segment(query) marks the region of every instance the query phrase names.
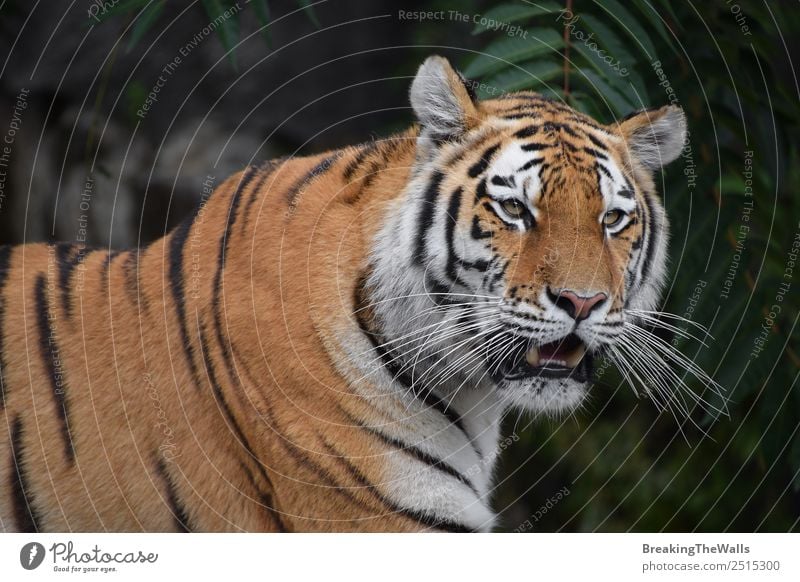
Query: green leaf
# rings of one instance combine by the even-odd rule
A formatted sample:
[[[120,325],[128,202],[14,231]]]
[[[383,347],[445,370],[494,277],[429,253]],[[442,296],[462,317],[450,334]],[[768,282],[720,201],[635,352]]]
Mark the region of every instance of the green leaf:
[[[237,69],[236,54],[234,48],[238,36],[237,17],[233,14],[229,12],[226,17],[225,13],[227,9],[220,0],[202,0],[202,3],[211,22],[218,22],[218,35],[230,61],[233,68]]]
[[[575,45],[573,49],[584,57],[584,58],[598,74],[598,76],[619,93],[625,96],[627,101],[631,103],[634,109],[643,109],[642,105],[637,97],[637,92],[633,90],[630,75],[623,77],[611,68],[593,51],[582,45]],[[646,102],[647,96],[639,94]]]
[[[562,48],[563,44],[562,38],[555,30],[538,28],[524,31],[524,36],[504,38],[493,42],[486,48],[484,52],[471,61],[464,71],[465,75],[474,78],[506,68],[509,63],[518,63],[541,55],[550,54]]]
[[[494,26],[516,22],[534,17],[543,14],[558,12],[562,11],[562,7],[552,1],[541,2],[502,4],[489,9],[486,13],[479,15],[479,20],[472,32],[473,35],[488,31],[496,28],[487,26],[494,20]]]
[[[266,0],[251,0],[251,3],[256,14],[259,24],[261,28],[261,32],[268,46],[271,44],[271,38],[269,30],[270,16],[269,8]]]
[[[610,85],[601,77],[593,71],[580,68],[577,71],[579,74],[578,78],[583,82],[590,94],[599,96],[603,101],[604,108],[609,108],[618,116],[623,116],[638,108],[635,105],[616,89]]]
[[[616,0],[605,0],[597,5],[607,12],[609,21],[617,23],[634,42],[634,46],[638,46],[644,52],[651,62],[657,60],[657,54],[653,43],[645,30],[638,21],[621,3]]]
[[[639,10],[647,19],[650,24],[672,49],[677,54],[673,38],[668,31],[660,15],[655,10],[650,0],[633,0],[633,2]],[[668,2],[666,7],[671,17],[677,22],[677,18]]]
[[[597,109],[595,102],[584,93],[580,91],[571,91],[567,99],[569,105],[581,112],[595,119],[600,119],[604,116],[602,112]]]
[[[152,3],[141,11],[138,15],[133,25],[127,48],[128,52],[140,41],[142,37],[151,27],[155,22],[163,11],[165,0],[157,0]]]
[[[619,39],[616,33],[602,21],[595,17],[588,14],[582,17],[591,32],[595,35],[592,39],[605,49],[606,54],[602,57],[585,44],[586,48],[592,51],[598,63],[602,63],[602,67],[611,74],[627,77],[643,96],[647,96],[647,89],[641,78],[634,69],[638,61],[627,49],[623,41]]]
[[[562,75],[563,67],[556,61],[549,59],[538,59],[518,66],[513,66],[490,78],[486,83],[480,85],[486,88],[481,91],[481,86],[479,89],[485,97],[498,97],[497,92],[491,89],[495,88],[503,92],[509,92],[537,88],[546,85],[547,81]]]
[[[319,29],[321,25],[320,22],[315,13],[312,0],[297,0],[298,4],[304,9],[308,17],[314,25]]]
[[[98,9],[98,13],[92,14],[90,6],[89,15],[89,24],[92,25],[105,20],[115,15],[134,12],[151,2],[153,0],[124,0],[116,4],[111,6],[104,10]]]
[[[631,96],[632,102],[637,103],[638,110],[648,106],[649,102],[646,86],[638,73],[633,69],[633,65],[637,61],[624,49],[622,44],[612,31],[600,22],[586,16],[586,22],[595,35],[589,42],[595,46],[587,46],[586,42],[578,41],[573,43],[572,47],[603,77],[620,91]],[[596,38],[603,38],[602,46],[606,49],[604,56],[598,54]],[[643,103],[639,103],[639,101],[631,90],[631,85],[636,88],[636,92]]]

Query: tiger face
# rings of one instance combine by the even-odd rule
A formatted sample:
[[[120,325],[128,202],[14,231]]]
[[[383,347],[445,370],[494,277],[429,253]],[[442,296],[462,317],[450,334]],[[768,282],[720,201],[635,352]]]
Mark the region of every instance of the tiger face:
[[[462,384],[454,389],[489,382],[502,403],[540,412],[560,412],[579,406],[588,391],[596,355],[612,351],[627,322],[657,305],[665,273],[667,226],[665,213],[653,185],[652,172],[679,156],[686,135],[683,111],[673,106],[637,113],[618,124],[604,126],[562,103],[525,91],[477,103],[462,78],[445,60],[434,56],[423,64],[411,87],[411,101],[421,127],[409,196],[415,207],[410,220],[398,227],[409,235],[413,267],[406,275],[418,279],[416,289],[395,289],[396,293],[422,293],[437,305],[435,317],[414,316],[435,330],[422,342],[437,344],[444,368],[461,370]],[[415,311],[426,313],[422,304]]]

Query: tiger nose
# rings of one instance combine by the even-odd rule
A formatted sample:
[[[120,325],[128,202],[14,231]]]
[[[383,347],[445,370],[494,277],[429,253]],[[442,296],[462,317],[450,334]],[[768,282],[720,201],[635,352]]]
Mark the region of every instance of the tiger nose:
[[[606,293],[598,293],[590,297],[581,296],[570,290],[562,290],[558,292],[554,292],[548,288],[547,291],[548,296],[555,305],[569,314],[574,319],[579,322],[587,318],[594,309],[601,306],[607,299]]]

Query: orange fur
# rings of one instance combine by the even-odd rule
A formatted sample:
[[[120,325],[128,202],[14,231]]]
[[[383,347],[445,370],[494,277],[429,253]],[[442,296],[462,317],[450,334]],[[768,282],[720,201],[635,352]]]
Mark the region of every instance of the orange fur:
[[[33,525],[40,531],[365,531],[415,531],[428,527],[387,502],[382,457],[390,452],[386,444],[353,423],[381,423],[385,418],[368,399],[353,390],[346,377],[349,364],[337,332],[358,329],[353,315],[356,283],[369,266],[370,245],[390,204],[403,194],[417,153],[417,127],[384,141],[246,169],[226,180],[188,224],[145,248],[109,255],[106,250],[88,249],[82,265],[73,268],[64,291],[58,270],[69,264],[69,252],[42,243],[11,248],[2,291],[2,370],[5,430],[0,431],[0,529],[13,530]],[[605,244],[592,227],[599,211],[595,184],[586,178],[586,154],[563,147],[558,162],[566,167],[560,196],[546,200],[548,210],[536,233],[524,239],[512,231],[498,232],[493,245],[512,262],[511,281],[520,297],[533,297],[536,285],[601,287],[619,300],[625,261],[639,225],[620,240]],[[489,143],[502,142],[532,121],[554,124],[551,139],[582,147],[590,144],[557,128],[578,126],[625,136],[624,128],[603,128],[566,106],[521,96],[479,103],[470,110],[469,141],[443,145],[453,158],[442,188],[447,193],[464,183],[464,175]],[[59,362],[68,427],[64,427],[52,374],[54,358]],[[499,126],[491,120],[511,110],[527,112],[518,122]],[[627,158],[622,144],[615,155],[632,172],[638,171]],[[473,213],[465,203],[458,218],[468,228]],[[183,309],[176,300],[175,280],[180,280]],[[20,484],[30,509],[18,506]],[[636,182],[651,189],[642,172]],[[54,329],[52,344],[42,333]],[[492,220],[480,206],[481,220]]]

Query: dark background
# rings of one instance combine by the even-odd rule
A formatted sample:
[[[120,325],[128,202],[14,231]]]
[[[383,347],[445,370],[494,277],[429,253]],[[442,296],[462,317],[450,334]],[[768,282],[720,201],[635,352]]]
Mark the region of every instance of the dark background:
[[[471,77],[484,83],[483,92],[531,88],[553,95],[609,124],[636,109],[668,103],[671,90],[688,115],[691,135],[683,156],[665,171],[661,188],[672,225],[671,278],[664,309],[708,327],[707,345],[675,339],[682,350],[726,389],[726,414],[711,414],[698,407],[662,412],[645,396],[637,397],[614,368],[603,369],[586,408],[565,419],[508,418],[507,434],[514,435],[500,462],[495,499],[504,530],[547,531],[797,531],[800,517],[800,400],[797,320],[800,277],[791,243],[800,235],[798,161],[800,98],[795,66],[800,23],[789,2],[679,2],[632,0],[535,2],[332,0],[314,4],[290,0],[239,2],[240,10],[213,30],[202,31],[231,1],[181,2],[122,0],[103,9],[95,2],[5,2],[0,10],[0,130],[10,151],[0,170],[0,243],[76,239],[87,178],[91,184],[88,231],[91,244],[117,248],[147,244],[179,221],[198,201],[207,175],[220,179],[248,163],[286,154],[300,155],[384,136],[411,123],[406,90],[418,64],[430,53],[445,54]],[[144,117],[137,114],[161,74],[166,81]],[[399,11],[443,11],[441,20],[400,18]],[[481,30],[480,16],[500,23],[495,30]],[[687,386],[701,394],[703,386],[687,373]],[[162,69],[178,55],[182,62],[168,75]],[[710,405],[723,409],[721,400],[706,392]],[[179,51],[194,39],[200,41],[183,57]]]

